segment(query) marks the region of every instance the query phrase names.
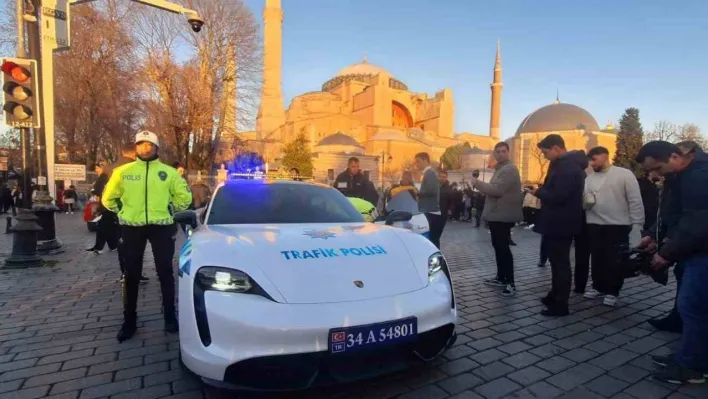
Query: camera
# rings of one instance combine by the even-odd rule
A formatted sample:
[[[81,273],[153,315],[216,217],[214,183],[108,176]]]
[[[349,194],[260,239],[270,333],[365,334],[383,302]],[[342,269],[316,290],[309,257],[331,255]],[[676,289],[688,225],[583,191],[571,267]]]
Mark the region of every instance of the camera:
[[[635,248],[625,250],[623,255],[625,275],[626,278],[636,277],[642,275],[648,275],[656,282],[662,285],[666,285],[668,282],[668,268],[664,268],[660,270],[656,270],[651,267],[653,256],[657,251],[648,251]]]
[[[204,24],[204,20],[196,13],[189,13],[188,15],[187,13],[188,22],[190,25],[193,31],[197,33],[200,32]]]

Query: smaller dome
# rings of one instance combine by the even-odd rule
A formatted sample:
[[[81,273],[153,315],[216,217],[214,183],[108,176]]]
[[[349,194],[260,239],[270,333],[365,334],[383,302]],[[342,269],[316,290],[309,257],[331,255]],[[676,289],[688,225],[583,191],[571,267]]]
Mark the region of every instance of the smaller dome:
[[[363,148],[354,138],[341,132],[338,132],[327,136],[322,139],[316,146],[340,145],[345,146],[354,146],[358,147]]]
[[[586,110],[576,105],[557,102],[541,107],[527,116],[518,127],[516,134],[559,131],[579,130],[600,131],[599,125],[593,116]]]

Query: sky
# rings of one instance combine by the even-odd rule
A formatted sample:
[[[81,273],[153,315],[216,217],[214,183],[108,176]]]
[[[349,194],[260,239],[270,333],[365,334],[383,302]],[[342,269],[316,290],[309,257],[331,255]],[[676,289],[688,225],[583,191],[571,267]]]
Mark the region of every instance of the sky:
[[[283,30],[283,89],[286,108],[293,96],[321,89],[321,85],[347,65],[360,62],[365,54],[369,62],[384,68],[415,92],[433,93],[444,88],[452,89],[455,102],[455,131],[487,134],[489,129],[490,91],[497,41],[501,41],[503,81],[501,133],[504,138],[512,136],[525,116],[539,107],[552,103],[558,90],[561,102],[576,104],[588,110],[603,128],[609,122],[616,124],[626,107],[638,107],[645,130],[651,130],[657,120],[666,120],[679,124],[693,122],[708,132],[708,76],[706,44],[708,40],[708,0],[661,1],[619,0],[572,1],[562,0],[499,0],[495,1],[445,0],[282,0],[284,13]],[[260,22],[265,0],[244,0]]]
[[[638,107],[645,131],[650,131],[657,120],[667,120],[676,124],[697,123],[708,133],[708,76],[706,44],[708,40],[708,0],[663,1],[659,0],[604,0],[582,1],[552,0],[282,0],[284,13],[283,32],[283,89],[286,108],[293,96],[321,89],[321,85],[347,65],[360,62],[365,54],[369,62],[387,69],[393,76],[407,84],[410,91],[432,94],[444,88],[452,88],[455,105],[455,131],[487,134],[489,127],[490,89],[497,40],[501,41],[503,80],[501,133],[504,138],[512,136],[525,116],[539,107],[552,103],[558,90],[561,102],[576,104],[589,111],[603,128],[609,122],[616,123],[627,107]],[[255,18],[261,22],[265,0],[243,0],[253,11]]]

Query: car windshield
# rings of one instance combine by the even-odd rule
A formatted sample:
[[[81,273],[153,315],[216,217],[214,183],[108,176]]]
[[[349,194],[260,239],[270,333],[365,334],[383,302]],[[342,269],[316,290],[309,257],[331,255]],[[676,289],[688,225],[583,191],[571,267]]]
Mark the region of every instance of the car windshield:
[[[268,183],[261,181],[246,181],[238,183],[229,183],[218,189],[210,209],[207,224],[211,225],[222,224],[276,224],[299,223],[348,223],[365,222],[364,218],[347,199],[344,195],[335,189],[302,183]]]

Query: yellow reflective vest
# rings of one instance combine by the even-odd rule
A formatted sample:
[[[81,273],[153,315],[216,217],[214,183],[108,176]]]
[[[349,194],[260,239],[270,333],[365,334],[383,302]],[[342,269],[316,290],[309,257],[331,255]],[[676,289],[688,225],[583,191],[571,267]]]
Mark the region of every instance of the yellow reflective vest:
[[[110,179],[104,190],[101,201],[104,206],[111,211],[117,213],[120,224],[131,226],[162,225],[170,225],[174,223],[169,207],[171,203],[176,211],[186,210],[192,202],[192,196],[186,182],[178,173],[176,169],[162,163],[158,159],[147,162],[139,159],[133,162],[121,166],[114,170]]]

